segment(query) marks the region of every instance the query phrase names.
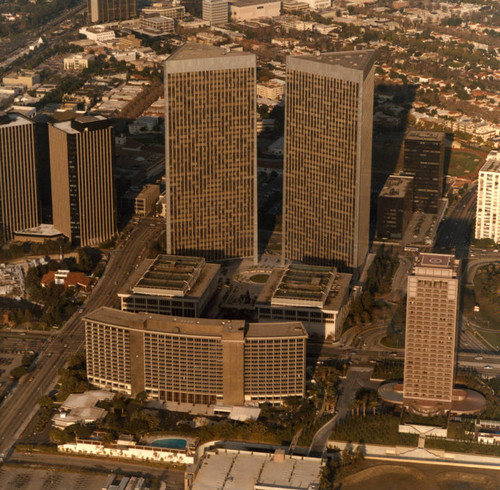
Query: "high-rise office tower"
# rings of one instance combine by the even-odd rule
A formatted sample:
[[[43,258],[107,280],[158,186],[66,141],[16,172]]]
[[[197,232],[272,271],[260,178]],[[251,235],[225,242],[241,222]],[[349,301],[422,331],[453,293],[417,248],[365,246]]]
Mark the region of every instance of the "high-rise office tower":
[[[446,412],[451,408],[453,397],[453,388],[457,333],[457,315],[459,295],[459,270],[460,262],[452,255],[423,253],[418,256],[408,279],[406,325],[403,403],[412,410],[424,413]]]
[[[126,20],[137,17],[136,4],[136,0],[87,0],[88,14],[88,22],[93,24],[96,23],[103,23]]]
[[[228,52],[220,48],[187,43],[169,57],[165,65],[166,135],[166,186],[167,254],[202,256],[209,260],[249,256],[257,257],[256,143],[256,57],[252,53]]]
[[[228,22],[229,9],[228,0],[202,0],[202,14],[203,20],[210,22],[210,25],[217,25],[224,24]]]
[[[500,152],[492,151],[488,156],[485,163],[479,173],[475,231],[475,239],[491,239],[496,243],[500,243]]]
[[[33,227],[39,225],[39,215],[36,170],[35,125],[31,120],[19,114],[13,113],[0,113],[0,242],[12,239],[14,231]]]
[[[417,131],[411,130],[406,135],[404,145],[404,173],[414,177],[414,209],[429,213],[437,213],[438,209],[439,201],[442,195],[443,185],[445,146],[445,134],[441,132],[423,131]]]
[[[80,246],[90,246],[97,245],[112,238],[116,233],[115,202],[113,179],[114,153],[114,133],[111,121],[101,116],[83,116],[70,121],[55,123],[49,126],[49,135],[52,193],[53,219],[54,227]]]
[[[287,79],[285,125],[283,242],[283,258],[316,265],[333,265],[343,272],[352,272],[362,265],[368,250],[369,230],[374,74],[374,54],[371,50],[299,56],[288,56],[287,61]]]

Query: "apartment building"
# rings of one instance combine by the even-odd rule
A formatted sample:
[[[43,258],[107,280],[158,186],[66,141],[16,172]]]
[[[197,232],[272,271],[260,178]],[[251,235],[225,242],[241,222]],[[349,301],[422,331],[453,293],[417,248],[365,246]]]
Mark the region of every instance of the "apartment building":
[[[500,152],[495,151],[491,151],[479,173],[475,230],[475,239],[491,239],[496,243],[500,243]]]
[[[335,266],[339,271],[352,273],[362,266],[368,251],[370,203],[374,76],[374,51],[359,51],[327,53],[287,57],[285,129],[283,236],[283,258],[314,265]]]
[[[16,113],[7,113],[0,112],[0,242],[11,240],[15,231],[22,230],[38,226],[39,222],[39,212],[36,167],[35,126],[33,120]]]
[[[459,295],[459,278],[460,262],[452,255],[421,253],[416,259],[408,279],[403,399],[403,404],[414,411],[424,413],[447,412],[452,408],[457,336],[457,318]]]
[[[255,86],[256,82],[256,57],[251,53],[229,52],[217,47],[187,43],[168,58],[165,64],[166,164],[167,254],[204,256],[207,260],[219,260],[234,257],[257,257],[256,106]]]
[[[201,316],[216,290],[218,281],[220,268],[220,264],[208,264],[202,257],[189,257],[165,255],[160,255],[155,259],[147,259],[141,262],[135,272],[131,274],[124,286],[118,293],[123,311],[136,312],[143,312],[186,317],[197,317]]]
[[[294,322],[267,324],[247,324],[242,320],[222,320],[182,318],[144,313],[130,313],[103,307],[85,316],[87,372],[89,382],[98,387],[121,392],[132,396],[145,391],[151,399],[188,403],[231,405],[242,405],[249,401],[279,403],[287,396],[305,396],[305,366],[307,333],[300,323]]]

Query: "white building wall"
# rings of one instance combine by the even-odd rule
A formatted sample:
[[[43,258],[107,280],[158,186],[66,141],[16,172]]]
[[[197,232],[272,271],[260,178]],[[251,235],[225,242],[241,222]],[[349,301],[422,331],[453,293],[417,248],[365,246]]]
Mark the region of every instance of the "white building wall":
[[[479,174],[476,215],[475,234],[475,239],[481,239],[490,238],[496,243],[500,242],[500,153],[495,152],[491,152],[484,167],[489,166],[487,171],[480,170]],[[497,165],[490,166],[493,161],[497,161]]]

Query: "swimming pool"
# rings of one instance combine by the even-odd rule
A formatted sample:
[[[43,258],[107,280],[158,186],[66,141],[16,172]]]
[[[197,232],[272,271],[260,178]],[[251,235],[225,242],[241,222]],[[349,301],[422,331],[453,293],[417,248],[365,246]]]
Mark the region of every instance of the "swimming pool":
[[[187,444],[187,440],[180,438],[166,438],[162,439],[157,439],[150,444],[154,447],[166,448],[171,449],[185,449]]]

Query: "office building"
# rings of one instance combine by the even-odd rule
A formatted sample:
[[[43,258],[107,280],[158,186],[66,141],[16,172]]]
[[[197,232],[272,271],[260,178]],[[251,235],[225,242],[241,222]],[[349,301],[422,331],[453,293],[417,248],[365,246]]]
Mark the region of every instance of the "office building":
[[[168,17],[162,16],[158,16],[154,17],[141,17],[140,21],[140,25],[141,29],[148,30],[157,33],[166,34],[173,33],[175,29],[175,23],[174,19]]]
[[[39,222],[39,213],[36,168],[35,125],[33,121],[17,113],[0,113],[0,242],[11,240],[15,231],[21,230],[38,226]]]
[[[207,264],[202,257],[189,257],[160,255],[155,259],[145,259],[130,276],[118,295],[121,301],[121,310],[132,312],[145,312],[186,317],[198,317],[202,315],[217,286],[220,268],[220,264]]]
[[[491,151],[479,173],[475,230],[475,239],[491,239],[496,243],[500,243],[500,152],[495,151]]]
[[[404,174],[409,175],[414,177],[414,209],[422,211],[426,213],[437,213],[440,199],[442,197],[444,168],[445,144],[445,134],[441,132],[423,131],[419,131],[411,130],[406,134],[404,144]]]
[[[400,175],[390,175],[378,197],[377,216],[377,236],[380,238],[395,239],[402,239],[413,214],[413,177]]]
[[[233,406],[251,402],[279,403],[288,396],[305,396],[305,362],[307,333],[301,324],[296,322],[268,324],[247,324],[242,320],[227,320],[195,319],[158,315],[147,313],[130,313],[103,307],[86,316],[85,321],[86,340],[87,374],[89,382],[98,387],[121,392],[133,396],[145,391],[151,399],[184,403]]]
[[[202,16],[203,20],[208,21],[212,25],[219,25],[228,23],[229,7],[228,0],[202,0]]]
[[[113,238],[116,232],[115,201],[113,179],[114,153],[114,133],[111,121],[101,116],[83,116],[72,120],[49,125],[49,134],[53,219],[54,227],[65,235],[74,243],[83,246],[95,246]]]
[[[168,254],[204,256],[208,261],[236,257],[257,257],[256,140],[256,57],[252,54],[240,52],[227,52],[221,48],[188,43],[169,57],[165,65],[166,135],[166,170],[167,250]]]
[[[309,6],[311,10],[319,10],[326,9],[330,8],[331,4],[331,0],[304,0]]]
[[[141,11],[141,18],[156,17],[160,16],[165,17],[171,18],[175,21],[179,21],[185,17],[185,7],[181,5],[164,4],[160,3],[155,3],[155,4],[145,7]]]
[[[95,61],[95,56],[90,54],[79,53],[68,57],[64,58],[64,70],[73,71],[81,71],[89,67],[89,65]]]
[[[136,6],[136,0],[87,0],[88,14],[88,21],[90,24],[105,23],[128,20],[137,17]]]
[[[301,321],[309,335],[323,338],[337,339],[341,334],[342,326],[349,309],[349,286],[352,275],[338,273],[335,268],[293,264],[283,269],[275,269],[272,273],[258,297],[255,305],[258,310],[258,321]]]
[[[283,242],[283,258],[315,265],[334,266],[341,272],[353,272],[361,267],[368,251],[369,233],[374,74],[374,53],[370,51],[352,51],[287,57],[287,78],[285,122]]]
[[[244,21],[262,18],[266,18],[279,17],[281,13],[281,0],[237,0],[229,2],[230,17],[232,21]]]
[[[403,403],[413,411],[426,413],[446,412],[451,409],[453,398],[453,389],[457,336],[457,318],[459,295],[459,272],[460,262],[452,255],[422,253],[417,257],[408,280],[407,299],[405,353]]]

